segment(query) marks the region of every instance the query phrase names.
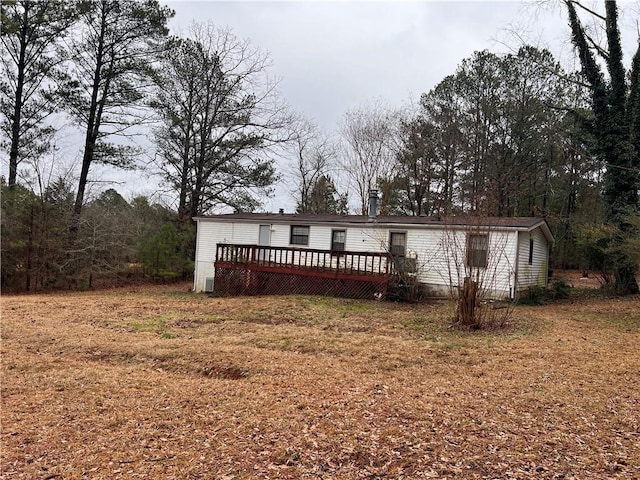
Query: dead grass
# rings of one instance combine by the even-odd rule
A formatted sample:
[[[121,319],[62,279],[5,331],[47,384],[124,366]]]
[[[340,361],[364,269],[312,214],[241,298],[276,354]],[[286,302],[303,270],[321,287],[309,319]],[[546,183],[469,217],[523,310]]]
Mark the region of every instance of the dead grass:
[[[576,479],[640,478],[640,298],[595,300],[538,307],[516,307],[514,324],[507,333],[464,333],[447,328],[452,308],[446,304],[416,306],[311,297],[213,298],[187,293],[188,286],[117,289],[102,292],[2,297],[2,449],[1,479],[101,479],[124,478],[191,479],[307,478],[320,479],[426,478],[553,478]]]

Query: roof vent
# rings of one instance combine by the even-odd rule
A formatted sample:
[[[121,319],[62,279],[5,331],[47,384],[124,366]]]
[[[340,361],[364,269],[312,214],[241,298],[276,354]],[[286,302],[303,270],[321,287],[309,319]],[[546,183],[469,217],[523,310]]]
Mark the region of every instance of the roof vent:
[[[285,209],[281,208],[279,210],[279,215],[284,215],[284,210]]]

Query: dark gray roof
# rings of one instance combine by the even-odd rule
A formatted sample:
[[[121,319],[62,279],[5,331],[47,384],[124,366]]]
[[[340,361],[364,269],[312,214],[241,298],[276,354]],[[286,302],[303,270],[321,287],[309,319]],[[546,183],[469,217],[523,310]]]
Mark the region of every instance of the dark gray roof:
[[[490,217],[456,216],[439,217],[433,216],[378,216],[373,220],[364,215],[331,215],[260,213],[236,213],[234,214],[224,214],[205,217],[197,217],[196,220],[211,221],[240,221],[311,225],[318,224],[329,225],[333,224],[348,225],[366,224],[371,225],[406,227],[413,226],[419,226],[435,228],[442,227],[489,227],[527,231],[540,227],[544,235],[551,244],[555,241],[546,220],[539,217]]]
[[[456,216],[439,217],[433,216],[377,216],[374,221],[364,215],[330,215],[296,214],[258,213],[236,213],[234,214],[224,214],[198,218],[204,220],[242,220],[287,223],[318,224],[336,223],[369,224],[374,222],[381,225],[438,225],[502,227],[529,229],[542,223],[547,224],[543,218],[535,217],[490,217]]]

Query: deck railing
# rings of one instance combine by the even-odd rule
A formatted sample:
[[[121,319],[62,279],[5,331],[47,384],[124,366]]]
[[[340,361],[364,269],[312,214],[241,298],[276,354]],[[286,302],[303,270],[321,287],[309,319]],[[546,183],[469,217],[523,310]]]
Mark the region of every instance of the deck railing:
[[[215,261],[217,265],[221,263],[238,266],[249,265],[268,268],[308,270],[322,272],[332,272],[345,275],[373,275],[386,276],[396,273],[396,264],[390,254],[385,252],[368,252],[338,251],[253,245],[223,244],[217,244]]]

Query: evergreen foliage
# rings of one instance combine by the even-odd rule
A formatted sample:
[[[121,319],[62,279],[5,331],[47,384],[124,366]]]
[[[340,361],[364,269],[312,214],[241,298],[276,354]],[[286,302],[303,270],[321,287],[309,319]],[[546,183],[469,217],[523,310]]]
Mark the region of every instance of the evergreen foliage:
[[[155,279],[167,280],[188,278],[192,274],[194,266],[190,253],[190,244],[195,235],[193,227],[189,224],[183,223],[165,222],[156,233],[142,242],[139,249],[140,260],[144,267],[145,274]]]
[[[331,178],[326,175],[322,175],[311,185],[311,189],[304,205],[299,203],[296,212],[299,213],[324,214],[345,215],[348,213],[348,200],[346,194],[339,194]]]
[[[58,91],[54,82],[64,77],[62,63],[67,59],[61,52],[61,42],[77,19],[78,12],[76,3],[58,0],[17,0],[0,2],[0,43],[2,47],[0,58],[0,129],[7,139],[0,144],[4,150],[8,150],[9,164],[8,187],[13,188],[16,184],[19,163],[37,159],[49,149],[54,130],[46,121],[49,116],[60,108]]]
[[[168,34],[167,22],[173,15],[173,10],[160,6],[157,0],[101,0],[81,2],[80,22],[71,47],[70,56],[73,61],[69,74],[70,78],[65,85],[64,101],[70,115],[84,131],[85,141],[71,228],[73,234],[78,228],[91,166],[94,162],[126,168],[134,164],[137,150],[128,145],[107,141],[110,136],[125,134],[131,126],[141,124],[145,119],[140,109],[144,103],[148,83],[155,74],[153,66]]]
[[[3,179],[1,185],[2,224],[1,261],[2,278],[1,283],[3,288],[30,291],[60,286],[66,259],[64,250],[60,247],[65,243],[67,225],[73,197],[68,185],[61,179],[56,180],[46,190],[41,197],[19,183],[10,188]]]
[[[639,266],[629,255],[624,247],[628,239],[637,236],[640,232],[631,220],[640,213],[640,150],[638,146],[638,121],[640,105],[638,98],[640,41],[632,62],[632,67],[628,77],[624,66],[616,1],[605,1],[605,29],[607,41],[606,51],[600,47],[596,49],[602,56],[606,65],[607,79],[593,52],[591,40],[585,32],[577,12],[575,2],[566,1],[568,10],[573,42],[577,49],[582,67],[582,73],[590,85],[593,114],[592,133],[594,137],[594,150],[603,160],[605,165],[603,194],[606,206],[606,218],[613,230],[608,240],[607,257],[611,262],[615,275],[615,290],[621,294],[632,294],[640,291],[635,275]]]
[[[11,190],[3,179],[1,184],[2,230],[1,255],[1,285],[3,289],[15,291],[36,291],[52,289],[83,288],[133,281],[137,278],[150,278],[155,280],[184,279],[192,275],[195,231],[190,224],[177,224],[176,213],[158,204],[150,203],[148,197],[137,196],[129,203],[115,189],[108,189],[85,206],[74,244],[69,246],[67,240],[69,222],[73,212],[74,194],[68,182],[60,178],[49,184],[41,196],[18,183]]]

